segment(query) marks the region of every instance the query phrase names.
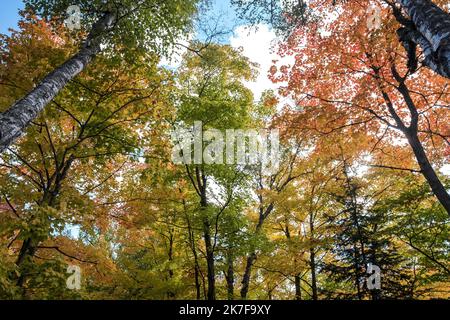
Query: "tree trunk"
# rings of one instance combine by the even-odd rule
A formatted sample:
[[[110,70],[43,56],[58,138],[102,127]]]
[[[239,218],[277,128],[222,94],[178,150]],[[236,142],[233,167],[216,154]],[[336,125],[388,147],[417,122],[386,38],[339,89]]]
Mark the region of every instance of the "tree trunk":
[[[242,281],[242,285],[240,293],[242,299],[247,299],[251,277],[252,268],[257,258],[257,255],[254,249],[253,249],[250,254],[247,258],[245,270]],[[260,208],[260,215],[258,223],[256,227],[256,229],[255,234],[258,235],[263,225],[265,218],[262,208]]]
[[[213,246],[211,237],[210,226],[208,219],[204,220],[204,238],[206,250],[207,270],[207,277],[208,285],[207,300],[216,300],[215,283],[215,268],[214,257]]]
[[[407,134],[407,138],[421,169],[422,174],[426,179],[430,186],[433,192],[436,196],[447,212],[450,216],[450,196],[442,183],[439,179],[430,162],[418,137],[416,133],[410,133],[412,134]]]
[[[22,246],[20,250],[19,255],[16,261],[16,265],[19,267],[25,262],[25,258],[28,257],[33,257],[37,249],[37,243],[30,237],[22,242]],[[19,288],[22,288],[24,284],[26,279],[26,274],[22,273],[18,276],[16,284]]]
[[[296,274],[294,279],[295,281],[295,300],[300,301],[302,300],[301,287],[301,279],[300,274]]]
[[[311,246],[309,250],[310,252],[310,259],[311,277],[312,299],[314,300],[318,300],[317,283],[316,269],[315,248]],[[313,244],[314,242],[315,235],[314,218],[314,213],[311,212],[309,215],[310,238],[312,241]]]
[[[234,300],[234,284],[235,280],[234,275],[234,266],[233,255],[231,249],[228,249],[227,256],[227,269],[225,273],[226,280],[227,284],[227,292],[228,300]]]
[[[424,64],[443,77],[450,78],[450,15],[436,5],[430,0],[397,0],[408,14],[417,30],[408,30],[409,34],[408,39],[421,46],[425,56]]]
[[[201,293],[200,274],[200,268],[198,258],[197,251],[195,247],[195,243],[196,242],[192,241],[192,250],[194,258],[194,274],[196,293],[196,299],[199,300],[201,299]]]
[[[197,181],[197,185],[194,180],[188,168],[187,173],[200,198],[200,212],[203,218],[203,236],[205,247],[206,253],[207,273],[206,278],[207,276],[208,289],[207,287],[206,299],[211,301],[216,300],[215,275],[215,256],[214,258],[215,243],[213,241],[211,234],[211,225],[208,214],[207,182],[207,178],[203,171],[203,168],[199,169],[198,165],[195,169],[195,178]]]
[[[200,275],[200,268],[199,264],[197,251],[195,241],[195,235],[191,225],[191,221],[188,215],[187,210],[186,202],[183,198],[182,204],[183,202],[183,212],[184,212],[188,230],[188,234],[189,242],[194,259],[194,274],[196,293],[196,300],[200,300],[201,296],[201,292]],[[181,193],[181,188],[180,191]]]
[[[315,253],[314,248],[310,248],[310,259],[311,277],[312,297],[313,300],[318,300],[317,282],[316,267]]]
[[[254,249],[253,249],[247,259],[246,266],[244,274],[242,281],[242,285],[240,293],[242,299],[246,299],[248,294],[251,275],[253,265],[257,259],[257,255]],[[264,211],[261,206],[259,214],[259,220],[255,230],[255,235],[258,235],[260,232],[266,219],[274,209],[274,203],[271,203]]]
[[[68,173],[71,168],[75,159],[72,154],[65,164],[61,166],[61,172],[56,174],[56,178],[53,189],[49,189],[45,190],[41,200],[37,203],[41,207],[45,207],[55,208],[55,204],[56,200],[60,193],[62,186],[63,181],[66,179]],[[18,257],[16,261],[16,266],[20,268],[25,261],[27,257],[33,258],[37,250],[40,243],[31,235],[23,241]],[[22,272],[21,273],[18,278],[16,283],[18,287],[23,287],[23,286],[28,275]]]
[[[54,99],[57,94],[66,86],[69,81],[76,77],[79,73],[83,71],[86,67],[101,50],[100,46],[103,34],[112,28],[116,21],[116,15],[113,13],[106,13],[98,22],[93,25],[91,32],[81,50],[75,55],[48,75],[30,92],[25,97],[18,101],[6,111],[0,115],[0,153],[2,152],[17,140],[23,134],[30,123],[37,118],[47,104]]]
[[[363,295],[361,285],[362,284],[361,277],[362,272],[361,271],[360,262],[359,264],[360,257],[358,249],[356,244],[354,241],[353,246],[353,253],[354,255],[353,268],[355,271],[355,286],[357,293],[358,300],[362,300],[363,299]]]
[[[173,254],[174,245],[174,241],[173,230],[170,230],[169,239],[169,247],[168,258],[170,263],[172,263],[174,259]],[[169,290],[167,294],[169,299],[175,299],[176,297],[176,293],[171,290]],[[173,279],[174,275],[174,271],[173,271],[172,267],[169,267],[168,274],[169,274],[169,278],[170,280]]]
[[[196,300],[200,300],[201,296],[201,291],[200,276],[200,267],[199,267],[197,255],[196,254],[194,260],[195,258],[194,265],[195,263],[194,270],[195,283],[196,293]]]
[[[253,265],[256,260],[257,256],[255,252],[252,252],[248,257],[247,259],[246,266],[244,274],[242,281],[242,286],[240,294],[242,299],[247,299],[247,295],[248,295],[250,281],[251,277],[251,273]]]

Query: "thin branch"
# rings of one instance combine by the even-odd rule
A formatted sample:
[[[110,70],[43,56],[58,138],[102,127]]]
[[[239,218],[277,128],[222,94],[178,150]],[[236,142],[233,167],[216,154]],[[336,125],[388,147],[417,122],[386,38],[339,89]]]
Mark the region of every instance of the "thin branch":
[[[422,173],[422,171],[420,170],[404,168],[395,167],[382,165],[367,165],[370,167],[379,168],[390,169],[394,170],[407,171],[415,173]]]
[[[39,246],[36,248],[40,249],[44,249],[55,250],[63,255],[67,257],[84,263],[95,264],[95,265],[99,263],[82,259],[76,257],[72,255],[67,253],[62,250],[57,246]]]

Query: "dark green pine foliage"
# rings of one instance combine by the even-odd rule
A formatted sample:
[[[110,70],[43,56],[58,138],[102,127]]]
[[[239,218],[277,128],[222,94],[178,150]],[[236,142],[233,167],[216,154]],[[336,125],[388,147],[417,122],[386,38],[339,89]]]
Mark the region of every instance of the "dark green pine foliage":
[[[398,249],[392,240],[389,218],[385,210],[377,209],[370,196],[364,194],[364,182],[355,177],[350,176],[348,167],[345,166],[342,177],[337,179],[341,186],[341,191],[333,194],[336,202],[342,210],[329,218],[330,228],[334,228],[333,245],[330,249],[335,258],[332,262],[322,264],[321,268],[334,280],[339,283],[342,290],[337,290],[323,293],[329,298],[366,300],[370,299],[374,300],[387,299],[407,299],[411,298],[408,288],[409,276],[405,264],[405,260],[399,253]],[[381,269],[381,289],[369,289],[368,282],[373,274],[368,272],[369,263]]]

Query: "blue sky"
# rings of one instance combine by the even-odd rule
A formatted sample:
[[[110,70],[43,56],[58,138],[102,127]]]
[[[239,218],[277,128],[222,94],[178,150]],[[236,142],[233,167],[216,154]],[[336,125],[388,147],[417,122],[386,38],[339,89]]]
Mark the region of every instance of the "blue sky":
[[[9,28],[17,29],[17,23],[19,19],[19,15],[18,13],[19,9],[23,9],[24,5],[22,0],[2,0],[0,6],[0,33],[4,34],[7,33]]]

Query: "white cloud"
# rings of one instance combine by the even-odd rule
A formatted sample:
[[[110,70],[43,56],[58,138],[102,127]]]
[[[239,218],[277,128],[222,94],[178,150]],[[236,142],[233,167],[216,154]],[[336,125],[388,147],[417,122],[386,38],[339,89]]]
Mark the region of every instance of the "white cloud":
[[[260,100],[263,91],[271,89],[276,91],[281,84],[274,84],[267,76],[274,59],[279,61],[278,65],[286,64],[291,66],[294,62],[294,57],[288,57],[281,58],[276,52],[276,45],[277,37],[274,31],[270,29],[267,25],[262,24],[255,27],[250,28],[244,25],[237,27],[234,31],[234,35],[230,37],[229,42],[231,46],[237,49],[242,49],[242,53],[253,62],[259,65],[257,80],[251,82],[247,82],[246,86],[253,91],[256,102]],[[194,36],[190,35],[187,39],[180,39],[179,43],[182,44],[173,51],[171,57],[163,57],[159,65],[175,70],[180,66],[183,54],[188,50],[184,47],[189,45],[189,40]]]
[[[447,176],[450,176],[450,164],[445,164],[440,170],[441,173]]]
[[[281,59],[274,48],[277,38],[274,31],[269,29],[268,25],[260,25],[256,28],[249,29],[247,26],[240,26],[235,29],[234,34],[230,39],[231,46],[235,48],[242,48],[243,54],[253,62],[259,64],[259,75],[256,81],[245,84],[252,90],[255,96],[255,100],[259,100],[263,91],[270,89],[276,90],[281,85],[272,83],[267,76],[273,60],[278,60],[284,64],[293,64],[295,58],[291,57],[288,57]]]

